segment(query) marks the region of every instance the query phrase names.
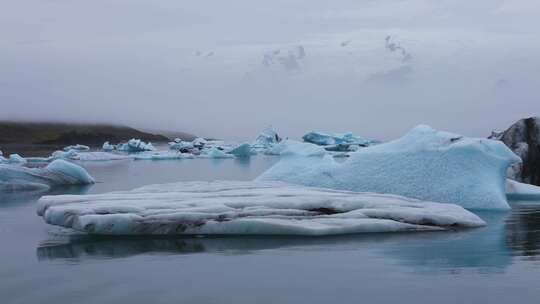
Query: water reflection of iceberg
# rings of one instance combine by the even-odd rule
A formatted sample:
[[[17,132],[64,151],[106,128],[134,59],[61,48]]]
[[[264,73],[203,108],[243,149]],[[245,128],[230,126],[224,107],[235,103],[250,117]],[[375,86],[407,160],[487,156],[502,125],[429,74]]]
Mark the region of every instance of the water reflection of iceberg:
[[[512,202],[513,211],[506,221],[506,242],[508,247],[511,248],[515,255],[524,257],[533,260],[540,260],[540,206],[539,202],[533,202],[527,201],[525,202]]]
[[[259,251],[280,249],[308,251],[335,251],[337,256],[339,251],[360,251],[367,252],[376,258],[380,257],[394,261],[399,265],[407,266],[419,272],[455,271],[462,269],[472,269],[482,271],[501,271],[511,263],[512,256],[505,242],[504,233],[506,213],[488,213],[480,215],[489,223],[485,228],[452,232],[401,233],[386,233],[366,235],[352,235],[317,238],[309,237],[258,237],[198,238],[130,238],[83,236],[69,238],[55,242],[44,242],[37,249],[37,256],[40,261],[61,259],[82,261],[90,259],[106,259],[125,258],[142,254],[164,254],[168,255],[208,253],[215,254],[251,254]]]

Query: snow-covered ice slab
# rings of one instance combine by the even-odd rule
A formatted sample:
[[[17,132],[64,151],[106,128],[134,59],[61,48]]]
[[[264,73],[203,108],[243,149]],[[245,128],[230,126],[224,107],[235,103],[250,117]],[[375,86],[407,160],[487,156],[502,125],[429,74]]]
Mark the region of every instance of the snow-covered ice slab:
[[[474,227],[486,225],[479,217],[457,205],[423,202],[398,196],[367,193],[359,193],[306,187],[274,182],[217,181],[213,182],[187,182],[146,186],[130,191],[91,195],[66,195],[42,197],[38,202],[37,213],[49,224],[61,226],[92,234],[117,235],[304,235],[325,235],[376,232],[443,230],[459,227]]]
[[[507,197],[511,199],[522,200],[536,200],[540,201],[540,187],[538,186],[522,183],[512,180],[508,179],[506,189]]]
[[[75,164],[60,159],[54,161],[43,168],[29,168],[18,165],[0,165],[0,192],[30,191],[45,190],[55,186],[66,185],[74,185],[93,184],[94,180],[85,169]]]
[[[365,192],[389,193],[429,201],[457,204],[469,209],[509,209],[506,197],[506,173],[508,166],[521,160],[501,142],[493,140],[477,138],[469,138],[447,132],[437,131],[427,126],[418,126],[401,138],[387,143],[367,147],[351,154],[350,158],[340,163],[328,156],[317,158],[285,157],[256,179],[260,181],[280,181],[309,186]]]
[[[325,146],[330,145],[351,144],[355,145],[368,146],[374,142],[358,136],[351,133],[329,133],[317,132],[313,131],[306,134],[301,138],[306,142]]]

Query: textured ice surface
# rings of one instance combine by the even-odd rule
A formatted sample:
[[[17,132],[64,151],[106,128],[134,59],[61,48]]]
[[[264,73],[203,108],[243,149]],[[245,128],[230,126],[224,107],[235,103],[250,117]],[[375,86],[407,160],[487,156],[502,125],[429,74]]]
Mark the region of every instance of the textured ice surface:
[[[117,149],[121,151],[130,152],[134,152],[151,151],[155,150],[155,149],[151,143],[146,143],[144,142],[139,139],[131,139],[126,143],[124,143],[117,146]]]
[[[0,156],[0,164],[17,164],[22,165],[27,163],[27,159],[24,158],[18,154],[9,154],[11,155],[7,158],[3,157],[1,153]]]
[[[479,217],[457,205],[422,202],[393,195],[361,193],[304,187],[273,182],[268,183],[228,181],[190,182],[145,186],[136,190],[93,195],[73,195],[45,196],[39,200],[37,210],[47,223],[94,234],[123,235],[168,234],[232,234],[243,235],[252,234],[275,235],[325,235],[354,233],[429,230],[439,230],[457,227],[474,227],[486,225]]]
[[[309,132],[303,136],[303,141],[324,146],[329,145],[352,144],[366,146],[373,142],[359,136],[354,135],[351,133],[334,133],[332,134],[320,132]]]
[[[540,201],[540,187],[538,186],[522,183],[509,179],[507,181],[506,193],[508,198],[519,200],[536,200]]]
[[[418,126],[401,138],[387,143],[363,148],[352,154],[346,161],[339,163],[329,156],[318,158],[285,157],[258,178],[259,181],[281,181],[309,186],[358,191],[396,194],[423,200],[456,204],[473,209],[509,209],[505,193],[507,167],[521,160],[502,143],[494,140],[469,138],[446,132],[437,131],[427,126]]]
[[[43,168],[29,168],[18,165],[0,165],[0,191],[45,190],[55,186],[64,185],[91,184],[94,180],[85,169],[75,164],[62,160],[58,159]]]
[[[181,139],[175,139],[175,141],[171,142],[169,142],[169,148],[175,150],[190,150],[194,148],[194,146],[193,142],[182,141]]]
[[[77,144],[76,145],[72,145],[68,146],[63,149],[65,151],[73,150],[80,151],[89,151],[90,149],[91,148],[85,145]]]

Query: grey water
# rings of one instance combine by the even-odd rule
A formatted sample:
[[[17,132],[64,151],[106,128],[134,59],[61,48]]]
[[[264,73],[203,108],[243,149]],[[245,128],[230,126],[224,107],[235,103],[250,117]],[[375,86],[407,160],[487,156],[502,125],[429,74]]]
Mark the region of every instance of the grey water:
[[[35,214],[35,205],[38,195],[24,195],[20,193],[0,196],[0,303],[299,303],[539,303],[540,294],[540,202],[512,202],[512,211],[477,213],[489,224],[483,228],[450,232],[388,233],[317,238],[286,237],[168,238],[117,238],[89,237],[47,225]],[[167,161],[135,161],[87,162],[83,164],[99,183],[90,187],[57,189],[51,194],[72,193],[100,193],[117,190],[126,190],[148,184],[195,180],[251,180],[277,161],[271,157],[254,157],[246,160],[214,160],[202,159]]]

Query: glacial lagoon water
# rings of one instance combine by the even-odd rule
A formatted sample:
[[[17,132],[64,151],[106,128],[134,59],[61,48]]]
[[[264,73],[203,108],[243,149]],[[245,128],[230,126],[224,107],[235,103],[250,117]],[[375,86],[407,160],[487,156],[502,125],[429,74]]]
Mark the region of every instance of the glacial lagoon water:
[[[19,194],[0,196],[0,303],[309,303],[538,303],[540,296],[540,202],[512,202],[511,212],[487,212],[477,213],[489,224],[483,228],[453,232],[438,232],[360,235],[316,238],[288,237],[166,238],[109,238],[78,235],[59,228],[46,225],[35,213],[36,196]],[[250,180],[272,165],[276,158],[259,156],[246,160],[231,159],[219,160],[200,159],[173,161],[119,161],[87,163],[83,164],[99,183],[90,187],[58,189],[55,193],[100,193],[117,190],[127,190],[147,184],[194,180]]]

